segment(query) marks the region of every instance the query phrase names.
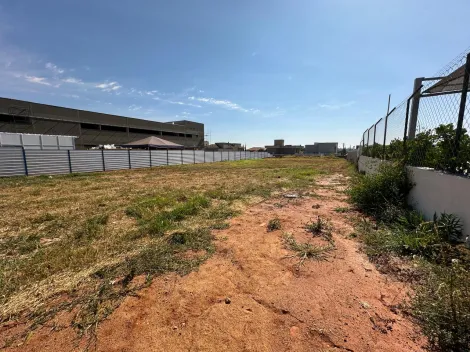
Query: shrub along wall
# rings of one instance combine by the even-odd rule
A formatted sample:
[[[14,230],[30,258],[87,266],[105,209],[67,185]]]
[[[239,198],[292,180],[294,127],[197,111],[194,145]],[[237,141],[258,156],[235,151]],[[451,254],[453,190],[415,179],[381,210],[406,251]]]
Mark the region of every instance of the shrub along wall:
[[[422,213],[426,219],[431,220],[436,212],[438,214],[445,213],[450,213],[454,214],[462,220],[464,236],[466,237],[467,246],[470,246],[470,178],[445,173],[429,168],[407,166],[409,176],[413,186],[407,198],[408,204]],[[365,156],[360,156],[358,162],[358,170],[367,174],[376,174],[381,163],[389,163],[378,159]]]

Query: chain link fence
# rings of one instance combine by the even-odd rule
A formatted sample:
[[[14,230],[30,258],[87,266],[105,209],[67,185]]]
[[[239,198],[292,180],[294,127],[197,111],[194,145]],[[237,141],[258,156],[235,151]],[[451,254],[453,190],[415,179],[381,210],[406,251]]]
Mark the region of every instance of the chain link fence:
[[[407,165],[431,168],[470,177],[470,99],[466,99],[469,87],[470,53],[470,47],[431,78],[416,78],[414,92],[396,107],[386,116],[367,129],[362,136],[362,155],[388,160],[397,160],[404,161]]]

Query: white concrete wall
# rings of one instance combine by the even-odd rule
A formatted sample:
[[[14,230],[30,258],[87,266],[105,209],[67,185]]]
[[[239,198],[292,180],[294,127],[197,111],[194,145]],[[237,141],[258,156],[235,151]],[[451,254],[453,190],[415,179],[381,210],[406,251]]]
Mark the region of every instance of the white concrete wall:
[[[361,155],[359,158],[358,165],[358,170],[367,174],[373,174],[377,172],[379,167],[382,163],[387,162],[380,159],[364,156]]]
[[[346,157],[347,160],[352,163],[356,165],[358,164],[359,150],[355,149],[357,150],[348,151]]]
[[[422,212],[427,219],[432,219],[434,214],[449,213],[454,214],[460,218],[464,227],[464,234],[470,237],[470,179],[455,175],[447,174],[428,168],[408,167],[410,178],[414,184],[414,186],[409,195],[408,202],[412,207]]]
[[[436,212],[438,215],[445,212],[454,214],[461,219],[464,229],[464,235],[470,237],[470,179],[456,175],[446,174],[429,168],[411,167],[407,167],[411,181],[414,185],[408,197],[408,203],[415,209],[423,213],[426,219],[431,220]],[[376,173],[380,164],[388,161],[383,161],[379,159],[364,156],[360,156],[358,163],[359,171],[369,174]],[[468,239],[466,244],[470,244],[470,239]]]

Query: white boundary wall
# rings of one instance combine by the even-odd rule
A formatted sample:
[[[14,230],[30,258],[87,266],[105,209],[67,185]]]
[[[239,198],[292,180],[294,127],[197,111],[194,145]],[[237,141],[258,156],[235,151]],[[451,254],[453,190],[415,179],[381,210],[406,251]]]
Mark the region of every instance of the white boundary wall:
[[[429,168],[415,167],[407,166],[411,181],[414,185],[408,197],[408,203],[415,209],[421,212],[429,220],[433,219],[434,213],[440,214],[445,212],[454,214],[460,218],[464,227],[464,235],[467,236],[467,244],[470,244],[470,179],[455,175],[443,173]],[[381,163],[386,162],[379,159],[364,156],[360,156],[358,162],[358,167],[359,171],[369,174],[375,173]]]

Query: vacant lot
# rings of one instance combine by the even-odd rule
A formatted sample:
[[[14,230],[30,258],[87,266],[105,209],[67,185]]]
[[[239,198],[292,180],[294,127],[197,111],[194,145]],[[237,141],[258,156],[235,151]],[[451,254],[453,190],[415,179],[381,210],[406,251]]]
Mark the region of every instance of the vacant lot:
[[[403,294],[402,287],[388,282],[358,253],[355,242],[346,238],[353,230],[344,193],[349,166],[344,160],[333,158],[282,158],[166,167],[95,174],[9,179],[0,180],[2,199],[0,207],[0,312],[2,319],[0,345],[23,350],[81,350],[93,348],[116,351],[145,350],[241,350],[266,351],[303,350],[314,347],[335,350],[401,350],[420,350],[410,338],[412,326],[405,318],[391,315],[388,305],[396,304]],[[285,198],[293,193],[301,197]],[[198,268],[198,272],[181,277]]]

